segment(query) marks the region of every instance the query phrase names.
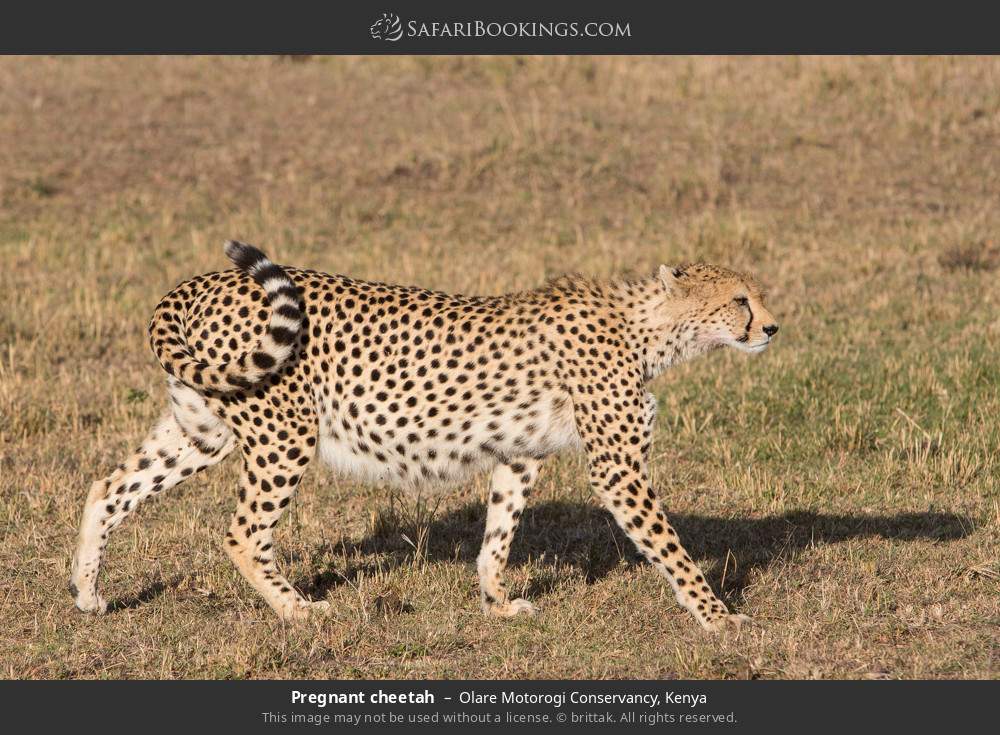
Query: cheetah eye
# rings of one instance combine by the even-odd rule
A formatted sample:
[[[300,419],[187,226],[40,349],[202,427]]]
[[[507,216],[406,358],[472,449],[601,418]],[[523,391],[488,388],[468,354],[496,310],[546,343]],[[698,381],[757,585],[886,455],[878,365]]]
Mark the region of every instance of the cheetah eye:
[[[734,302],[738,305],[743,306],[748,306],[748,298],[744,296],[741,296],[734,298]]]

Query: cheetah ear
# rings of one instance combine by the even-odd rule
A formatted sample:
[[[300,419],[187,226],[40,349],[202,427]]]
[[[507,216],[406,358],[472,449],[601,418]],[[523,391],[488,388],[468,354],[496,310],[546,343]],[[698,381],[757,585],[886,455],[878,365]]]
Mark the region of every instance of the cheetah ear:
[[[668,293],[676,292],[679,288],[679,280],[684,274],[680,268],[672,268],[665,265],[661,265],[658,272],[658,276]]]

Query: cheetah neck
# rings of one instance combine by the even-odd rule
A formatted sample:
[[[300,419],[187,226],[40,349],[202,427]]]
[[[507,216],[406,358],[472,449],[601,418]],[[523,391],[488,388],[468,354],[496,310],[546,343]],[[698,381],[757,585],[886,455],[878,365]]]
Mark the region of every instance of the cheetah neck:
[[[651,380],[671,366],[696,357],[706,351],[698,339],[699,330],[691,316],[688,304],[666,292],[658,278],[652,278],[619,286],[621,301],[626,307],[626,318],[630,347],[642,369],[645,381]]]

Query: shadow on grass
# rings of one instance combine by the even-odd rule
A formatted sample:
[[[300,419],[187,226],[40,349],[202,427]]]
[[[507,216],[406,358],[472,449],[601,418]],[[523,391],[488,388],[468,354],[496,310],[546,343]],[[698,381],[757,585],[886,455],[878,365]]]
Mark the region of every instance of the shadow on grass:
[[[752,571],[793,555],[807,547],[869,537],[906,541],[921,540],[948,541],[966,537],[975,529],[971,518],[950,513],[930,512],[884,515],[843,515],[795,511],[762,518],[722,518],[691,514],[672,514],[668,516],[693,559],[717,561],[708,577],[718,591],[724,567],[726,571],[724,597],[734,597],[742,591]],[[323,556],[334,561],[310,580],[300,580],[300,589],[318,598],[331,589],[382,569],[412,564],[415,549],[402,538],[426,538],[426,556],[429,561],[457,560],[470,563],[476,560],[485,523],[485,505],[469,504],[429,520],[424,535],[412,525],[385,511],[371,534],[359,539],[342,538],[324,549]],[[577,569],[590,584],[604,577],[620,564],[646,563],[606,511],[585,503],[550,501],[526,508],[511,554],[510,566],[516,566],[530,557],[546,556]],[[526,593],[537,597],[551,591],[558,582],[558,574],[546,575]],[[378,555],[382,558],[336,569],[343,557]]]
[[[184,577],[179,575],[167,580],[157,580],[151,583],[134,595],[109,601],[107,609],[108,613],[135,608],[152,601],[169,589],[179,586]]]

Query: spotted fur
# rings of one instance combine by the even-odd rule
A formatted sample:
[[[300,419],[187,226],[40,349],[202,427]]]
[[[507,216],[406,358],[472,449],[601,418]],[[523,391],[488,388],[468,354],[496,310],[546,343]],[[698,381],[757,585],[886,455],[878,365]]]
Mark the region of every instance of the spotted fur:
[[[200,276],[178,286],[159,303],[150,326],[152,347],[166,373],[171,406],[136,452],[105,479],[93,483],[84,510],[70,584],[80,610],[102,612],[108,607],[96,589],[101,559],[110,534],[145,498],[162,493],[239,448],[242,467],[237,507],[225,540],[226,550],[245,578],[283,619],[299,618],[330,604],[306,600],[280,573],[275,562],[273,530],[316,454],[336,470],[372,482],[411,486],[453,484],[478,471],[493,471],[484,539],[478,562],[481,604],[488,615],[508,616],[535,611],[527,600],[510,598],[502,577],[514,534],[544,458],[564,449],[583,448],[594,493],[649,561],[669,580],[680,603],[709,631],[743,622],[716,596],[672,529],[649,481],[648,456],[658,403],[644,384],[671,365],[723,346],[756,353],[766,348],[777,328],[756,282],[748,276],[704,264],[661,270],[649,278],[608,281],[564,277],[536,290],[493,297],[461,296],[276,266],[252,246],[230,242],[225,248],[237,269]]]

